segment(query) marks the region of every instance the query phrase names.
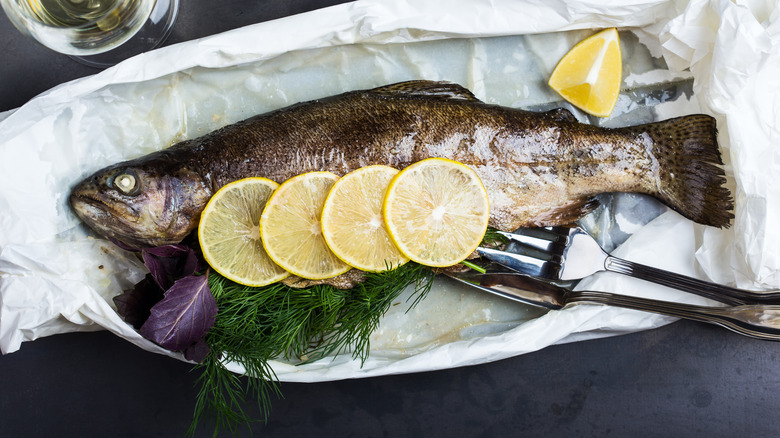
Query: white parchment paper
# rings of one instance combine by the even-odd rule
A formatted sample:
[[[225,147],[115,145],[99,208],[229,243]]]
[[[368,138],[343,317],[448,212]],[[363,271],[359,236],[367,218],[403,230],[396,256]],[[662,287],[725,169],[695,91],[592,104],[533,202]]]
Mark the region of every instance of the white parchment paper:
[[[236,121],[297,102],[408,79],[446,80],[463,84],[486,102],[525,108],[556,106],[557,97],[544,85],[554,65],[572,45],[598,28],[618,26],[623,40],[626,89],[692,78],[693,94],[653,107],[649,114],[659,119],[700,111],[719,119],[720,139],[736,199],[736,219],[731,229],[719,230],[696,225],[668,211],[641,227],[619,215],[611,219],[632,235],[614,254],[628,259],[741,287],[780,288],[780,222],[780,188],[770,182],[780,171],[778,122],[780,117],[780,15],[773,1],[519,1],[515,0],[371,1],[355,2],[248,27],[146,53],[93,76],[70,82],[44,93],[17,110],[0,114],[0,352],[16,352],[23,342],[58,333],[106,329],[147,350],[180,358],[143,339],[115,313],[111,298],[144,277],[144,268],[129,254],[89,234],[70,211],[66,202],[70,187],[85,176],[105,166],[154,151]],[[673,319],[637,312],[584,304],[549,314],[456,287],[443,280],[420,306],[407,314],[403,305],[394,306],[372,338],[372,354],[363,367],[347,355],[297,367],[280,361],[273,364],[280,380],[316,381],[429,370],[486,362],[538,350],[548,345],[648,329],[664,325]],[[707,300],[606,273],[589,279],[581,287],[699,303]],[[625,92],[612,119],[594,121],[608,126],[625,124],[642,109]]]

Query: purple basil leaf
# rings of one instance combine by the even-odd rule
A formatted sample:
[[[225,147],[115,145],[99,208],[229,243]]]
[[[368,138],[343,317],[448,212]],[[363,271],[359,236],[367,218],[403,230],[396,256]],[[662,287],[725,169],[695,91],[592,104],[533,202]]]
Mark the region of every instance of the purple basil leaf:
[[[142,250],[142,256],[144,263],[160,287],[165,290],[169,289],[177,279],[194,274],[199,268],[199,260],[194,250],[185,245],[165,245],[160,247],[150,248],[146,248]]]
[[[199,276],[191,276],[180,279],[165,293],[165,297],[151,309],[151,315],[141,328],[141,334],[146,338],[172,351],[179,351],[186,348],[203,337],[214,324],[217,311],[217,305],[208,285],[208,274]]]
[[[193,361],[199,363],[203,361],[208,355],[210,351],[209,345],[202,338],[188,347],[184,351],[184,355],[185,359]]]
[[[156,247],[148,248],[144,248],[143,251],[155,256],[160,257],[178,257],[186,255],[191,250],[188,246],[180,244],[170,244]]]
[[[138,329],[144,324],[150,315],[151,308],[164,297],[164,292],[156,283],[148,273],[145,278],[135,285],[133,289],[124,291],[124,293],[113,298],[118,314],[129,324]]]
[[[145,265],[149,270],[151,275],[162,290],[168,290],[175,282],[175,275],[177,260],[173,258],[157,257],[145,251],[142,251],[142,257]]]
[[[183,277],[189,276],[200,270],[200,261],[196,253],[193,249],[189,248],[189,250],[181,264],[180,270],[179,274]]]

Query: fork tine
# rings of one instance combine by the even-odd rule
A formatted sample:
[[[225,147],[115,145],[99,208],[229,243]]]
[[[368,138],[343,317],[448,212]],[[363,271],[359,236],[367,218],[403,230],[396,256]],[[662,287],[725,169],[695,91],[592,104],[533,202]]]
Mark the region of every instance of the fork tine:
[[[568,227],[556,226],[547,226],[545,227],[520,227],[511,234],[529,236],[546,240],[554,240],[558,239],[560,235],[568,233]]]
[[[543,247],[536,246],[520,242],[512,241],[506,246],[505,251],[550,262],[561,264],[561,255],[565,249],[565,245],[554,242],[549,242]]]
[[[561,258],[553,254],[540,251],[531,247],[524,248],[531,251],[525,253],[505,251],[489,248],[479,247],[475,250],[479,255],[489,260],[516,271],[540,278],[555,279],[561,268]],[[540,256],[536,258],[534,251]]]
[[[518,243],[547,252],[552,251],[562,254],[564,246],[568,244],[568,240],[570,228],[564,227],[545,227],[543,228],[520,228],[514,232],[505,232],[499,231],[499,234],[509,239],[511,243]]]

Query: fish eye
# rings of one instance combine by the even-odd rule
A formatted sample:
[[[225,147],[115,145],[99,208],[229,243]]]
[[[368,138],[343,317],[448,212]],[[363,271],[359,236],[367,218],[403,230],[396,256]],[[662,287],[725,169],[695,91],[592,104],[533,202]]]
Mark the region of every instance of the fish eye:
[[[137,194],[138,190],[138,182],[136,176],[131,172],[127,172],[116,175],[111,181],[109,185],[115,188],[123,194],[128,195],[133,195]]]

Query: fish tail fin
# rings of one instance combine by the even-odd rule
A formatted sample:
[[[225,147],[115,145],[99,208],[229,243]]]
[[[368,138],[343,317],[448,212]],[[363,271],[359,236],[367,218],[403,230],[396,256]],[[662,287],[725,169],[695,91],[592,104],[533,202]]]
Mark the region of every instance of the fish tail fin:
[[[696,222],[711,226],[728,228],[733,217],[734,202],[730,192],[725,186],[726,179],[720,152],[717,141],[717,131],[714,117],[702,114],[695,114],[641,126],[641,132],[649,136],[653,142],[653,153],[658,163],[658,186],[656,195],[666,204],[684,216]]]

